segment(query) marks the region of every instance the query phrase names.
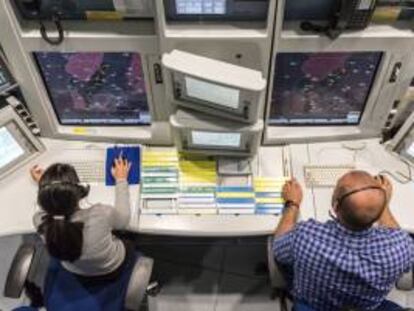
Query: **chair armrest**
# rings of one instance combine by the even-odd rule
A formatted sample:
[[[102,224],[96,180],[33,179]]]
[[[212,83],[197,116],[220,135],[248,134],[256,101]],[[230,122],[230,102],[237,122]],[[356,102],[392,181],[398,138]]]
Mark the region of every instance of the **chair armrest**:
[[[396,285],[397,289],[398,289],[402,291],[408,291],[413,289],[414,287],[414,273],[412,269],[411,270],[403,275],[402,276],[397,282]]]
[[[31,243],[25,243],[19,247],[14,257],[9,271],[7,276],[6,283],[4,289],[4,296],[10,298],[14,298],[16,299],[20,297],[31,270],[36,251],[35,245]]]
[[[146,295],[147,288],[149,284],[152,272],[154,262],[153,259],[146,257],[140,257],[136,262],[134,268],[132,272],[127,291],[125,299],[125,309],[133,311],[138,311]]]
[[[273,236],[269,236],[267,242],[267,249],[268,263],[269,275],[271,283],[272,288],[281,289],[285,289],[286,287],[286,282],[276,262],[274,257],[273,244],[274,238]]]

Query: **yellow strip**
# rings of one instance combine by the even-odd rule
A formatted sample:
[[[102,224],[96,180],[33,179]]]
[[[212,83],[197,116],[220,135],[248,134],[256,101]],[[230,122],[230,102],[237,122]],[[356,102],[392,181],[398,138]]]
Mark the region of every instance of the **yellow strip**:
[[[385,6],[383,7],[378,7],[375,11],[372,18],[372,21],[377,23],[394,22],[396,21],[401,13],[401,7],[389,6]]]
[[[88,20],[121,20],[124,18],[123,17],[119,12],[113,11],[86,11],[86,16]]]
[[[184,171],[180,170],[180,174],[183,176],[217,176],[216,172],[212,171],[201,171],[203,170],[195,171]]]
[[[257,192],[264,192],[277,193],[282,192],[282,188],[254,188],[254,191]]]
[[[214,177],[204,177],[206,178],[198,177],[190,177],[182,178],[181,176],[180,180],[183,182],[209,182],[214,183],[218,180]]]
[[[176,168],[178,166],[174,163],[164,162],[145,162],[147,163],[142,163],[142,166],[145,167],[172,167]]]
[[[283,182],[283,183],[289,180],[289,178],[287,177],[256,177],[255,179],[254,177],[254,182],[274,182],[276,183]]]
[[[256,198],[256,203],[269,203],[269,204],[273,203],[277,204],[281,203],[285,203],[284,202],[283,198]]]

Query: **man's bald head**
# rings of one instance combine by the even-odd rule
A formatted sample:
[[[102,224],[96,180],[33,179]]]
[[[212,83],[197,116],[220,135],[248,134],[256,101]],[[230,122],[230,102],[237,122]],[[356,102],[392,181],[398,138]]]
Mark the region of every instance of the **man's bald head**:
[[[382,213],[386,202],[386,195],[384,190],[380,186],[378,181],[371,175],[364,171],[351,171],[340,178],[337,183],[332,199],[334,208],[340,221],[347,227],[352,230],[358,231],[366,229],[370,227],[378,220]],[[368,188],[362,191],[357,191],[364,188]]]

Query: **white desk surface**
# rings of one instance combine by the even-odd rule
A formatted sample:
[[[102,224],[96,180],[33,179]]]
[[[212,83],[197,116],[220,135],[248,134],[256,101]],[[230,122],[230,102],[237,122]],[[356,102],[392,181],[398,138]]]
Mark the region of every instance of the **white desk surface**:
[[[105,144],[94,144],[82,142],[62,141],[42,139],[47,148],[46,152],[31,162],[11,174],[0,182],[0,200],[2,204],[0,211],[0,236],[7,235],[33,232],[32,216],[36,209],[36,195],[37,187],[30,177],[28,172],[31,166],[38,164],[44,167],[56,162],[101,160],[105,159]],[[240,236],[263,235],[273,232],[280,218],[279,216],[267,215],[204,215],[200,216],[192,215],[138,215],[138,197],[139,187],[134,185],[131,189],[131,205],[133,209],[130,230],[150,234],[190,236]],[[264,176],[283,176],[282,155],[282,147],[264,147],[253,164],[255,173]],[[113,204],[114,196],[113,187],[106,187],[102,185],[91,185],[91,191],[87,202]],[[303,209],[302,219],[306,219],[315,215],[311,193],[306,200],[309,207]],[[295,160],[299,166],[303,163],[306,145],[292,147],[299,156]]]
[[[45,167],[54,162],[74,161],[103,160],[105,156],[105,144],[49,140],[43,139],[48,150],[39,157],[11,174],[0,182],[0,236],[33,232],[32,216],[36,209],[36,195],[37,187],[31,179],[28,172],[30,167],[35,164],[39,164]],[[273,232],[280,218],[279,216],[245,215],[236,216],[232,215],[138,215],[138,200],[139,186],[131,186],[132,216],[130,230],[138,232],[152,234],[186,236],[240,236],[263,235]],[[352,160],[352,153],[343,150],[340,143],[326,143],[307,145],[291,145],[286,149],[290,150],[293,174],[304,186],[303,165],[312,162],[337,164]],[[369,140],[365,151],[360,152],[357,158],[357,167],[376,173],[384,169],[394,170],[399,169],[406,169],[402,163],[390,155],[374,140]],[[332,189],[304,189],[304,202],[301,212],[301,219],[316,218],[322,221],[327,219],[331,193]],[[262,147],[255,161],[255,173],[264,176],[283,176],[282,159],[282,147]],[[410,185],[395,185],[395,192],[393,204],[393,209],[403,228],[414,232],[414,217],[410,217],[408,208],[404,207],[403,203],[413,202],[414,194]],[[102,185],[91,185],[91,191],[87,201],[94,203],[100,202],[110,204],[114,203],[114,188]]]
[[[341,142],[313,144],[308,145],[310,163],[315,164],[354,164],[357,169],[365,170],[372,174],[377,174],[383,171],[388,171],[394,173],[398,170],[407,175],[408,170],[407,165],[402,162],[388,152],[379,144],[377,140],[367,140],[355,142],[367,144],[363,150],[356,152],[348,150],[343,147]],[[394,193],[391,202],[391,210],[403,229],[414,233],[414,222],[413,211],[410,206],[414,200],[414,183],[412,182],[405,184],[401,184],[391,178],[394,188]],[[313,192],[315,200],[316,219],[320,221],[325,221],[329,219],[329,209],[331,205],[331,199],[333,188],[314,188]],[[345,144],[353,144],[346,141]]]

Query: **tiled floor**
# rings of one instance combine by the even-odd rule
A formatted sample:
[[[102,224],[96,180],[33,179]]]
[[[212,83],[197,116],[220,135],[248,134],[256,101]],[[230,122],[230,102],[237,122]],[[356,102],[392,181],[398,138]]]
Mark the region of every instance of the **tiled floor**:
[[[155,300],[155,310],[160,311],[174,310],[187,311],[199,310],[218,311],[242,311],[246,310],[269,311],[275,311],[279,310],[277,301],[270,301],[270,290],[268,285],[266,272],[263,268],[265,253],[264,239],[250,239],[196,240],[192,241],[180,239],[168,239],[160,244],[141,243],[141,249],[148,255],[154,258],[156,262],[156,274],[163,286],[161,294]]]
[[[155,258],[155,267],[154,274],[163,286],[161,294],[150,302],[153,311],[279,311],[279,302],[270,300],[270,292],[266,272],[263,268],[266,256],[265,243],[264,239],[257,238],[235,239],[199,239],[144,237],[139,240],[140,248],[146,255]],[[21,240],[19,237],[0,238],[0,284],[4,284],[11,259]],[[409,293],[393,292],[390,297],[401,304],[407,306],[414,306],[414,292]],[[7,311],[11,310],[18,302],[2,298],[0,302],[0,310]]]

